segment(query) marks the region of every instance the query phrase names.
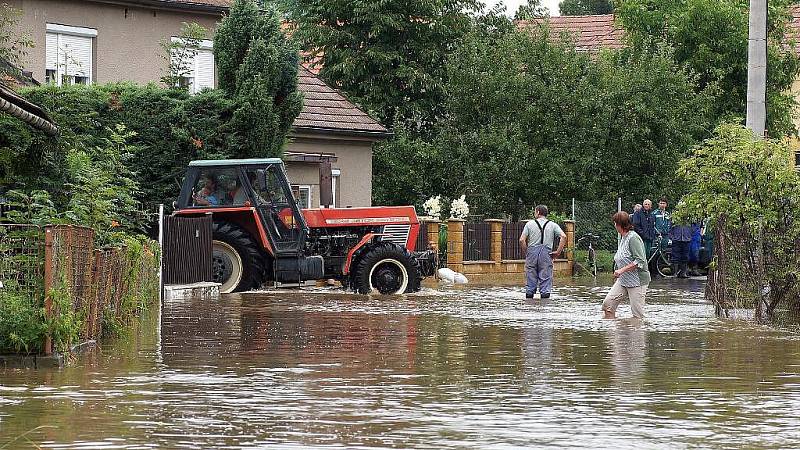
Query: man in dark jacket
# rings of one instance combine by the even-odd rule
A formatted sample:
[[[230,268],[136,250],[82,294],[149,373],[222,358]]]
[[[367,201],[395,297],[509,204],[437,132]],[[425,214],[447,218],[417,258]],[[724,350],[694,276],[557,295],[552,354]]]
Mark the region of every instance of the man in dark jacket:
[[[657,275],[657,270],[654,269],[654,264],[652,260],[652,252],[653,242],[656,236],[655,221],[655,216],[652,211],[652,201],[646,198],[642,204],[642,209],[634,214],[632,221],[634,227],[634,231],[641,237],[644,243],[647,260],[650,262],[649,267],[651,275]]]
[[[670,232],[670,238],[672,241],[672,253],[673,271],[678,278],[688,278],[688,267],[690,244],[692,240],[693,232],[693,226],[680,224],[673,226]]]

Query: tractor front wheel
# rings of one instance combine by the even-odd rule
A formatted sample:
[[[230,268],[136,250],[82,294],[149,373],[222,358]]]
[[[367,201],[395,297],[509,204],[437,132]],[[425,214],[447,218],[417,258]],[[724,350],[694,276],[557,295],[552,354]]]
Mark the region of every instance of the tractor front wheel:
[[[260,287],[263,280],[264,270],[264,258],[256,243],[246,231],[240,227],[226,222],[214,222],[213,227],[212,256],[212,280],[221,284],[219,293],[227,293],[244,291]]]
[[[421,278],[419,267],[408,251],[398,245],[387,242],[381,242],[368,249],[359,260],[353,273],[353,289],[362,294],[368,294],[374,291],[386,295],[415,292],[419,290]]]

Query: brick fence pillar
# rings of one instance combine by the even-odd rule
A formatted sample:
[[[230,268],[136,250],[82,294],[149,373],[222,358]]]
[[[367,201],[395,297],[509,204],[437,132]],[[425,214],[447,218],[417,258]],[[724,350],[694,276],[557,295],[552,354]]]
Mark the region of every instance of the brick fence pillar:
[[[463,272],[463,234],[465,221],[461,219],[452,219],[448,219],[448,231],[447,240],[448,244],[447,253],[448,267],[455,272]]]
[[[428,243],[428,248],[438,251],[440,222],[437,220],[426,221],[427,227],[427,233],[426,240]]]
[[[575,221],[571,220],[565,220],[565,232],[567,241],[565,246],[566,252],[566,259],[567,257],[570,273],[571,273],[574,263],[575,235]]]
[[[504,221],[499,219],[487,219],[484,221],[490,225],[490,259],[497,264],[501,263],[502,259],[502,230]]]

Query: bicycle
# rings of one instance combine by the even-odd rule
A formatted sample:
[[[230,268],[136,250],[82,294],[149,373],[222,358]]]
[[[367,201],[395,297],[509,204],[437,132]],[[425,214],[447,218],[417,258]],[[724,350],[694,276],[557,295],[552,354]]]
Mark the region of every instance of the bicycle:
[[[671,252],[670,250],[671,242],[668,237],[660,234],[653,242],[651,249],[651,256],[648,262],[648,267],[654,264],[657,271],[662,277],[673,277],[674,275],[671,262]],[[662,244],[666,241],[666,245]]]
[[[586,261],[587,267],[585,267],[576,261],[574,264],[581,268],[583,270],[589,273],[595,278],[597,277],[597,267],[596,252],[592,244],[599,239],[599,236],[590,233],[582,236],[576,241],[576,248],[581,243],[588,240],[588,245]]]

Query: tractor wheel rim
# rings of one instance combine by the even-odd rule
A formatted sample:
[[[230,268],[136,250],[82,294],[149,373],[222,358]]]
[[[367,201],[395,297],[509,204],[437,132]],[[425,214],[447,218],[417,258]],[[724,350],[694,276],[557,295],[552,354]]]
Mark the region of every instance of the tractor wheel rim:
[[[404,293],[408,285],[408,272],[405,266],[399,261],[395,259],[384,259],[375,264],[370,271],[369,277],[370,291],[377,291],[381,294],[397,294]]]
[[[220,293],[230,293],[234,291],[241,281],[243,274],[243,264],[240,256],[232,246],[224,242],[214,240],[212,250],[212,280],[217,283],[221,284],[220,289]]]

